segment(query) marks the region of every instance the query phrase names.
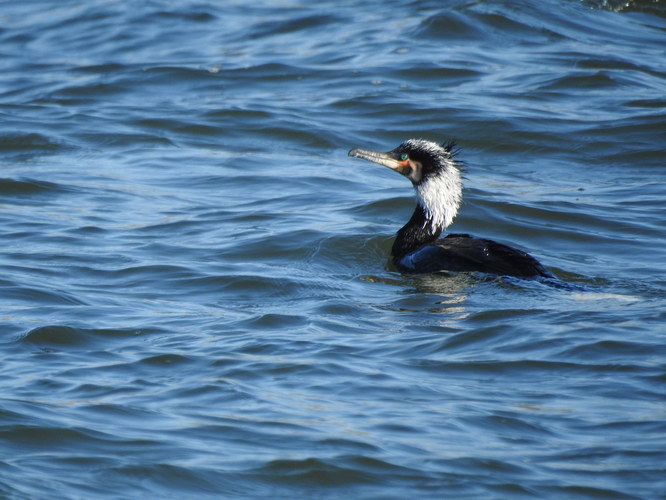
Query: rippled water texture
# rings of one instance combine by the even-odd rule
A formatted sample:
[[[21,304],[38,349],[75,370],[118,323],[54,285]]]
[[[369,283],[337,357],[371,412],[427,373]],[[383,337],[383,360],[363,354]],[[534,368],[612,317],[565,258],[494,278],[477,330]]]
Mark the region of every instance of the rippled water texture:
[[[0,497],[9,499],[96,498],[489,498],[666,499],[666,201],[666,12],[663,2],[598,0],[254,2],[2,1],[0,8],[0,333]],[[385,168],[347,158],[350,147],[388,150],[409,137],[458,141],[465,167],[464,205],[450,230],[492,238],[529,251],[569,286],[477,275],[404,276],[387,264],[393,234],[408,219],[414,203],[409,182]]]

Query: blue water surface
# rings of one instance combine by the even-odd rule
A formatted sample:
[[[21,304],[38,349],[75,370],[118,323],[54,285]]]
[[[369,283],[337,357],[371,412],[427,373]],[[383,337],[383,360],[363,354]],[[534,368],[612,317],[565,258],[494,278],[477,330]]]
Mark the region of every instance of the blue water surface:
[[[666,499],[666,6],[653,0],[392,1],[124,2],[117,0],[7,1],[0,8],[0,401],[0,497],[9,499],[94,498],[487,498]],[[415,200],[408,181],[385,168],[346,157],[350,147],[389,150],[409,137],[458,142],[465,180],[464,202],[451,230],[492,238],[530,252],[568,286],[473,274],[400,275],[387,262],[394,232],[409,218]]]

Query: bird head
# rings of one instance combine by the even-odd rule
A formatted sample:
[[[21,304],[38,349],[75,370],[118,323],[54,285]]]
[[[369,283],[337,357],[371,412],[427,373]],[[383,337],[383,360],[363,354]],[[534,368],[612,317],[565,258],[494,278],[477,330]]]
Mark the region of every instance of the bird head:
[[[390,152],[377,152],[356,148],[349,151],[348,155],[352,157],[361,158],[387,167],[410,179],[415,186],[427,178],[446,174],[453,170],[457,170],[457,165],[454,159],[455,153],[453,143],[444,144],[418,139],[411,139],[402,143]]]
[[[418,201],[435,225],[445,227],[449,225],[457,212],[462,196],[462,187],[458,163],[455,159],[454,143],[442,144],[420,139],[411,139],[404,142],[390,152],[378,152],[355,148],[349,151],[348,156],[364,159],[387,167],[410,179],[415,189]]]

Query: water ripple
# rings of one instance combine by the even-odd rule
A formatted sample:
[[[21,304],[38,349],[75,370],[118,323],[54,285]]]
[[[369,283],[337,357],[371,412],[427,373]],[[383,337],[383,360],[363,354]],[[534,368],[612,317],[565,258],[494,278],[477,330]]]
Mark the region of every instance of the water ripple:
[[[665,490],[663,326],[666,294],[663,207],[664,10],[661,2],[586,0],[529,2],[397,1],[389,8],[377,2],[194,2],[126,7],[121,2],[93,1],[50,5],[3,2],[0,156],[1,309],[3,398],[0,413],[0,496],[10,498],[215,498],[224,497],[403,498],[654,498]],[[345,153],[354,146],[390,150],[408,137],[459,141],[464,167],[465,200],[451,230],[493,238],[532,252],[570,286],[471,274],[400,275],[388,263],[393,236],[415,206],[410,183],[387,169],[350,162]]]

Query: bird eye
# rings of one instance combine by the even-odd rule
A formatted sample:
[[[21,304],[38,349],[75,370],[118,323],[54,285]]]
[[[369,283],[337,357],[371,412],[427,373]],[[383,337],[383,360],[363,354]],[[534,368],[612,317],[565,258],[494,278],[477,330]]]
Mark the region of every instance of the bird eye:
[[[401,158],[401,161],[407,161],[409,157],[408,154],[403,153],[400,158]]]

